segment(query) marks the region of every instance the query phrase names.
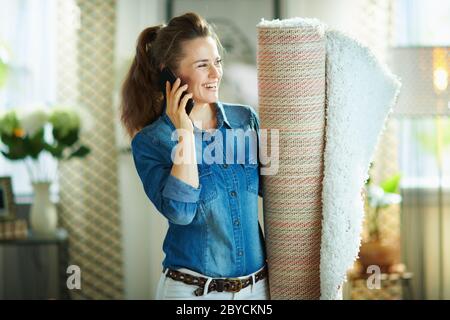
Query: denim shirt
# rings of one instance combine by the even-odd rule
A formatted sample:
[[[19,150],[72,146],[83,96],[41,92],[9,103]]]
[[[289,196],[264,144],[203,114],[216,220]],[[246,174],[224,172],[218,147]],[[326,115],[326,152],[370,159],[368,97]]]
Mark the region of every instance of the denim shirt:
[[[173,163],[171,153],[177,142],[176,136],[172,137],[175,127],[165,112],[154,122],[141,130],[133,139],[131,143],[133,156],[136,168],[146,194],[159,212],[167,218],[169,226],[163,245],[165,256],[163,268],[187,268],[211,277],[236,277],[253,273],[265,265],[266,255],[263,235],[258,220],[258,195],[262,196],[258,155],[258,147],[259,119],[254,110],[247,106],[219,102],[215,104],[217,112],[217,128],[214,132],[198,129],[194,124],[195,144],[199,177],[199,187],[195,188],[170,174]],[[246,138],[242,141],[230,134],[240,133],[253,133],[256,139]]]

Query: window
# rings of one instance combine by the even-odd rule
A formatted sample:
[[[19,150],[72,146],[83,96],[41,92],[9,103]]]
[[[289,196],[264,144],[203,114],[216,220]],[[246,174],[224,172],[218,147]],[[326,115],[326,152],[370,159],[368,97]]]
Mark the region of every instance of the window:
[[[396,41],[398,45],[406,45],[437,46],[441,45],[450,46],[450,1],[434,0],[398,0],[396,8],[396,21],[397,37]]]
[[[422,117],[408,118],[399,118],[399,153],[400,169],[403,175],[402,188],[436,188],[440,187],[450,188],[450,119],[446,117]],[[397,31],[396,45],[404,46],[450,46],[450,1],[430,0],[402,0],[397,3],[396,11]]]
[[[0,41],[6,44],[9,54],[9,60],[8,64],[10,70],[6,85],[0,89],[0,110],[4,111],[15,107],[32,108],[37,105],[49,105],[56,102],[56,12],[57,0],[0,0]],[[0,155],[0,175],[12,176],[14,192],[16,196],[31,195],[32,189],[25,166],[22,162],[10,162]],[[43,161],[50,171],[56,165],[52,158]],[[57,193],[58,186],[55,182],[51,189],[53,194]]]

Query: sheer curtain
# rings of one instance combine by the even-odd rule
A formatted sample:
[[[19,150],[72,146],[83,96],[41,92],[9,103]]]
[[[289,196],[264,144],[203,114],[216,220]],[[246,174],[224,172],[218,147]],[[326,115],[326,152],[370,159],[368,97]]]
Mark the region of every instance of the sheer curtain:
[[[402,174],[402,194],[403,198],[402,213],[402,245],[404,261],[414,274],[413,283],[414,297],[421,299],[450,299],[450,293],[450,266],[448,254],[450,248],[449,237],[444,232],[450,228],[449,218],[450,210],[450,135],[450,120],[438,117],[430,118],[400,119],[400,166]]]
[[[0,90],[0,112],[16,107],[29,108],[38,105],[48,105],[55,103],[56,97],[56,27],[56,0],[0,0],[0,39],[7,44],[10,54],[9,60],[10,71],[6,86]],[[0,154],[0,176],[12,176],[14,192],[16,196],[26,196],[31,194],[32,189],[24,163],[8,161]],[[55,162],[50,156],[43,156],[41,162],[50,170],[54,170]],[[51,189],[53,194],[57,194],[58,186],[55,182]]]
[[[407,266],[414,273],[413,284],[414,298],[423,299],[450,299],[450,261],[448,253],[450,249],[450,237],[443,232],[450,227],[450,121],[447,117],[437,116],[427,117],[402,117],[397,119],[399,127],[399,165],[402,175],[401,189],[403,198],[402,211],[402,251],[403,259]],[[435,0],[400,0],[397,7],[397,35],[396,44],[403,46],[450,46],[450,2]]]

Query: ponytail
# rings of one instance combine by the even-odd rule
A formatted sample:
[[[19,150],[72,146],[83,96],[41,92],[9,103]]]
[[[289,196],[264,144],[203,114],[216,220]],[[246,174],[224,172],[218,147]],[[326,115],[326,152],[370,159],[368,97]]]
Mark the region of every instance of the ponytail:
[[[158,82],[159,72],[158,66],[155,65],[155,60],[152,54],[152,44],[156,38],[158,33],[162,26],[155,26],[143,30],[139,36],[137,43],[136,54],[122,87],[121,120],[129,135],[133,137],[135,133],[160,116],[162,112],[162,93],[160,90]]]

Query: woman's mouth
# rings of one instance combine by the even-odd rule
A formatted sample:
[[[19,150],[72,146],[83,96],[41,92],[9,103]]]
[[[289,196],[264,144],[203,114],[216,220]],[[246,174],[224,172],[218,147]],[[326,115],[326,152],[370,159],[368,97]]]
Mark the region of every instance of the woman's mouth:
[[[210,91],[217,91],[218,87],[218,82],[211,82],[213,83],[208,83],[203,85],[204,88]]]

